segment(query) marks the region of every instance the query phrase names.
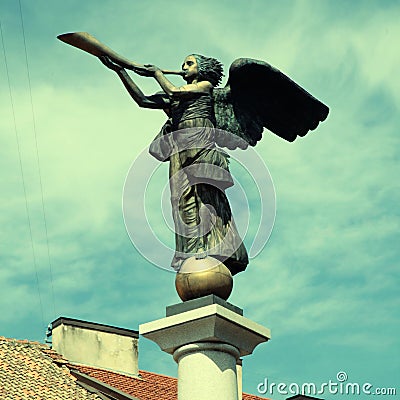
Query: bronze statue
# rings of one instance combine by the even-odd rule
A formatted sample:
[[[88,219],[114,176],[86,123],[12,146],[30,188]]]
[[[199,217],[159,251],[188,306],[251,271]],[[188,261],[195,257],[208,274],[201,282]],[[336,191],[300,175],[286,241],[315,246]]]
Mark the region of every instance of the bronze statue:
[[[224,263],[233,275],[246,269],[248,262],[247,253],[235,225],[225,190],[233,184],[229,169],[229,156],[220,147],[247,149],[248,145],[254,146],[261,138],[264,127],[288,141],[293,141],[296,137],[305,135],[327,117],[329,109],[282,73],[263,61],[243,58],[237,60],[230,66],[228,82],[224,88],[216,88],[224,75],[221,63],[215,59],[196,54],[189,54],[182,63],[182,71],[164,71],[153,65],[140,65],[123,58],[84,32],[74,37],[63,35],[59,38],[98,57],[105,66],[116,73],[133,99],[140,107],[164,110],[169,118],[150,146],[150,153],[161,161],[170,161],[169,171],[172,209],[175,226],[176,252],[171,266],[178,272],[185,260],[195,255],[197,259],[210,256]],[[147,97],[126,72],[125,67],[140,75],[154,78],[163,91]],[[187,84],[177,87],[166,77],[167,73],[181,74]]]

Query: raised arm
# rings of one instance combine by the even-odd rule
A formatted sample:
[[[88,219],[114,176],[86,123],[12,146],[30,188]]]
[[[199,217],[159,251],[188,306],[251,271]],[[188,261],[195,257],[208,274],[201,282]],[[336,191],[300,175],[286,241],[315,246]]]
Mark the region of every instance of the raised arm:
[[[168,101],[164,97],[160,95],[146,96],[140,89],[133,81],[128,74],[124,68],[118,65],[113,63],[108,57],[104,56],[103,57],[99,57],[100,61],[107,67],[112,70],[115,71],[118,76],[132,98],[139,106],[143,108],[160,109],[165,109],[169,107]]]
[[[195,93],[199,94],[200,93],[208,94],[211,93],[213,87],[211,83],[207,81],[203,81],[190,83],[182,86],[176,86],[168,80],[162,71],[157,67],[153,65],[145,65],[146,69],[140,72],[137,71],[140,75],[145,76],[154,77],[161,87],[166,94],[170,97],[174,98],[178,98],[188,96]]]
[[[212,88],[212,84],[208,81],[204,81],[193,83],[188,84],[178,87],[172,84],[165,76],[159,68],[155,72],[154,77],[160,85],[161,87],[168,96],[177,98],[181,97],[186,96],[192,93],[202,93],[207,94],[211,92]]]

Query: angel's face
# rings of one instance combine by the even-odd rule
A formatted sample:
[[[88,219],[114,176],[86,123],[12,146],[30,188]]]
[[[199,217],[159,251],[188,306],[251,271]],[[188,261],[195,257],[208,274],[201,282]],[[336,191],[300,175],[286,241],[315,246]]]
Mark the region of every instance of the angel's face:
[[[182,69],[185,73],[184,78],[187,82],[192,81],[197,78],[198,74],[198,65],[195,57],[191,55],[187,57],[186,57],[182,65]]]

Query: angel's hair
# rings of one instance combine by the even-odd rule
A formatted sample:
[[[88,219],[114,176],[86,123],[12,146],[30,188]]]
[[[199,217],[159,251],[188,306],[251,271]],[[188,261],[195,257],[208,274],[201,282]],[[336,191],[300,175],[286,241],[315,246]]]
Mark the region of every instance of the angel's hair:
[[[214,86],[218,86],[222,79],[223,75],[223,67],[222,63],[217,60],[217,59],[197,54],[192,54],[195,58],[197,62],[198,66],[198,81],[206,80],[210,82]]]

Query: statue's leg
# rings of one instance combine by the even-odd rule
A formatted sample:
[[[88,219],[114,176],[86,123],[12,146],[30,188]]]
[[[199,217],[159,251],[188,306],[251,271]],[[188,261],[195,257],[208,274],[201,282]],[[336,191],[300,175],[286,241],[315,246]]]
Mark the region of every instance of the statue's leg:
[[[232,214],[229,202],[224,191],[214,186],[205,184],[198,184],[197,190],[198,200],[202,207],[206,206],[209,212],[210,228],[205,235],[206,251],[209,255],[214,257],[220,260],[230,269],[232,274],[242,271],[246,268],[248,261],[247,253],[236,227]]]
[[[199,201],[199,198],[197,194],[196,185],[188,187],[182,194],[179,200],[178,208],[179,212],[179,222],[181,230],[185,236],[186,246],[185,252],[188,253],[196,253],[195,254],[204,252],[205,248],[203,241],[203,222],[200,217],[200,209],[202,205]]]
[[[175,228],[175,254],[172,265],[175,270],[179,269],[184,260],[196,254],[203,254],[205,249],[200,221],[199,209],[200,205],[195,185],[191,185],[187,176],[183,169],[178,169],[179,163],[175,164],[175,170],[170,169],[170,183],[172,211]]]

